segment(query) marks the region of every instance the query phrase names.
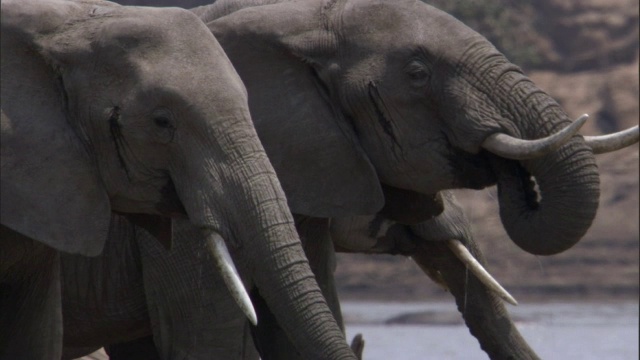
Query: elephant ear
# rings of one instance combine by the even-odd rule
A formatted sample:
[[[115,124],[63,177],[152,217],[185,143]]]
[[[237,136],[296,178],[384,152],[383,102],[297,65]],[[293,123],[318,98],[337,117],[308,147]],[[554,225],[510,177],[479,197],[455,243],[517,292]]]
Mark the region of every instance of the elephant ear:
[[[326,87],[314,71],[311,56],[320,57],[332,50],[330,42],[325,41],[328,34],[322,32],[314,17],[317,5],[313,2],[277,4],[246,8],[214,20],[207,24],[225,50],[248,90],[251,115],[261,141],[284,189],[292,212],[312,216],[325,217],[375,213],[382,207],[384,200],[376,172],[361,146],[351,125],[330,98]],[[317,45],[326,47],[312,48]]]
[[[45,34],[55,32],[70,16],[79,14],[82,9],[68,3],[46,3],[31,1],[2,1],[2,61],[1,74],[2,78],[0,162],[1,166],[1,217],[3,225],[61,251],[86,255],[96,255],[100,253],[108,234],[110,215],[109,200],[87,146],[67,120],[64,91],[48,59],[42,55],[42,46],[37,41]]]

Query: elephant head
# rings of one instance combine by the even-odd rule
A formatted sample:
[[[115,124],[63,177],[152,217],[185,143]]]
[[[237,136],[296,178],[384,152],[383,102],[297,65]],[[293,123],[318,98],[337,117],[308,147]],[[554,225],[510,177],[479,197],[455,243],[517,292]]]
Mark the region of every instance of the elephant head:
[[[284,194],[253,127],[248,107],[246,89],[219,44],[201,21],[187,10],[123,7],[109,2],[77,1],[2,1],[2,225],[58,250],[85,255],[99,255],[107,236],[112,212],[131,214],[132,221],[146,225],[160,237],[170,238],[170,217],[187,216],[206,238],[209,244],[228,258],[222,239],[226,239],[283,324],[291,332],[296,333],[295,341],[307,358],[353,358],[308,266]],[[230,262],[222,262],[234,293],[244,291]],[[322,331],[313,330],[322,323]]]
[[[581,135],[571,136],[585,120],[573,122],[556,101],[536,86],[486,39],[451,16],[419,1],[408,0],[396,1],[347,0],[329,1],[284,2],[254,6],[253,2],[221,1],[209,7],[195,9],[221,43],[248,88],[252,115],[260,137],[282,183],[293,212],[315,216],[344,216],[376,213],[385,202],[381,184],[428,195],[447,189],[462,188],[480,189],[498,183],[501,220],[511,239],[523,249],[534,254],[554,254],[568,249],[580,239],[590,226],[597,210],[599,197],[599,177],[592,149]],[[569,127],[567,139],[539,151],[528,151],[528,146],[563,136]]]

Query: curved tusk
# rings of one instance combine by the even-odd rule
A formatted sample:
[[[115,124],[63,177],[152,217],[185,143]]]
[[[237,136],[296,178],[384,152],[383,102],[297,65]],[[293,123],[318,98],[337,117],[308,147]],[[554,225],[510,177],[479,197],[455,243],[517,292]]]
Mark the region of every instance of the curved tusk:
[[[588,114],[584,114],[568,126],[560,131],[554,134],[544,138],[535,140],[525,140],[512,137],[502,133],[496,133],[491,135],[483,142],[482,147],[488,151],[505,158],[516,160],[523,160],[530,159],[542,156],[554,150],[562,145],[574,135],[584,124],[588,118]]]
[[[220,272],[227,287],[232,297],[253,325],[257,326],[257,316],[248,294],[240,278],[223,238],[217,232],[212,232],[206,236],[206,242],[213,257],[216,267]]]
[[[447,245],[451,250],[483,284],[496,293],[500,297],[507,302],[513,305],[518,305],[517,301],[501,286],[473,256],[465,246],[459,240],[448,240]]]
[[[640,137],[640,133],[638,125],[630,128],[616,133],[599,136],[584,136],[585,141],[592,149],[594,154],[601,154],[618,150],[636,143],[638,143]]]

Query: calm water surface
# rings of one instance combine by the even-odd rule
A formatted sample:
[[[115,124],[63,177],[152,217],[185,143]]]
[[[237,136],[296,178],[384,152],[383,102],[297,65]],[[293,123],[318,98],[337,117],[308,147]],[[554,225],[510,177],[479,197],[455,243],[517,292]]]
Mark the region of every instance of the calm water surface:
[[[345,318],[348,340],[358,333],[363,333],[365,341],[364,360],[377,360],[402,359],[408,360],[427,359],[488,359],[486,355],[480,348],[476,340],[462,323],[453,303],[396,303],[346,302],[342,308]],[[639,319],[638,303],[608,304],[553,303],[549,304],[522,304],[516,307],[509,306],[509,310],[523,336],[542,359],[620,360],[639,359]],[[430,325],[409,321],[410,324],[398,323],[391,320],[407,314],[419,314],[429,313]]]

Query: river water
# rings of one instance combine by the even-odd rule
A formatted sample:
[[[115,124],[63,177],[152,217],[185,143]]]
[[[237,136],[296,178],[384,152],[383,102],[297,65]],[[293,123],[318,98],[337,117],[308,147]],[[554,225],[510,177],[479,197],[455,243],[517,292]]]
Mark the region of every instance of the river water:
[[[477,341],[468,331],[452,301],[448,303],[399,303],[349,302],[343,303],[342,308],[345,318],[347,336],[350,340],[356,333],[362,333],[365,341],[363,359],[376,360],[402,359],[406,360],[429,359],[488,359],[487,355],[481,350]],[[591,303],[564,303],[522,304],[515,307],[509,305],[509,311],[518,328],[530,345],[542,359],[621,360],[639,360],[639,318],[638,303],[595,304]]]

